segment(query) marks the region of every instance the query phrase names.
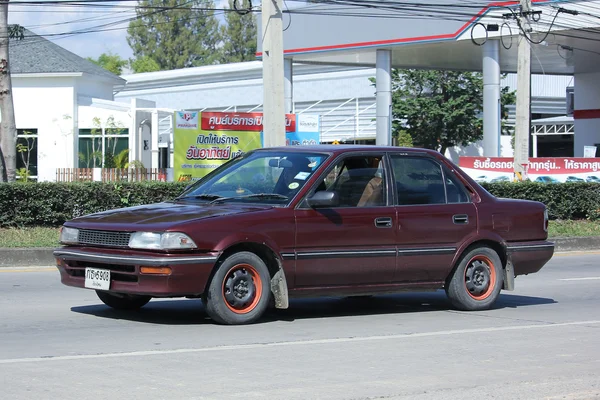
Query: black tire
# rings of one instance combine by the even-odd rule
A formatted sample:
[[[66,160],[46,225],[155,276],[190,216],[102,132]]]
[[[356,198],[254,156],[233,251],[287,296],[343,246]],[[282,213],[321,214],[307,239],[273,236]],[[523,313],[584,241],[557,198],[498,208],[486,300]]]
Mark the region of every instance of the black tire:
[[[228,257],[218,268],[208,286],[206,297],[206,312],[217,323],[229,325],[236,325],[249,324],[257,321],[267,309],[271,295],[270,284],[270,275],[267,267],[261,258],[250,252],[239,252]]]
[[[96,291],[97,295],[102,302],[108,306],[115,309],[120,310],[136,310],[141,308],[147,304],[151,300],[151,296],[136,295],[122,294],[114,294],[109,292],[101,291]]]
[[[481,246],[472,249],[462,256],[451,277],[450,276],[445,287],[446,293],[454,307],[460,310],[467,311],[473,311],[489,309],[496,301],[503,285],[503,270],[502,263],[499,256],[492,248]]]

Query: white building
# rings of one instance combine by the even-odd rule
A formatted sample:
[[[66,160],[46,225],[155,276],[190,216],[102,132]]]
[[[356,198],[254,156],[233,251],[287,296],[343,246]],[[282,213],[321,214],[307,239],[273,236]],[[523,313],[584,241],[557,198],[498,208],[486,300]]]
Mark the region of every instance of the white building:
[[[30,149],[18,154],[18,168],[22,168],[28,163],[30,174],[44,181],[56,180],[57,170],[61,168],[98,167],[109,153],[116,155],[123,150],[131,148],[131,158],[136,159],[140,153],[142,161],[150,163],[150,149],[145,150],[137,138],[133,123],[137,116],[132,115],[130,105],[113,101],[114,88],[125,83],[123,79],[45,39],[25,30],[25,37],[22,41],[11,40],[10,49],[11,74],[13,89],[16,125],[18,130],[18,143]],[[144,102],[145,106],[154,107],[154,103]]]

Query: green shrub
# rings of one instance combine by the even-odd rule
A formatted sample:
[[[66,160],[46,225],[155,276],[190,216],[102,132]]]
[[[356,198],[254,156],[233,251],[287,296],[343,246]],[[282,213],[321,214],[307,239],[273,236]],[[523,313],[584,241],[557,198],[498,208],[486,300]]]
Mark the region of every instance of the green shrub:
[[[53,183],[49,182],[35,183],[24,183],[0,183],[0,227],[48,226],[55,227],[72,218],[95,212],[130,206],[153,203],[175,198],[183,191],[187,183],[153,182],[131,183],[126,182],[110,183],[93,182],[79,183]]]
[[[188,182],[152,182],[130,183],[126,182],[110,183],[91,182],[83,183],[56,183],[46,182],[38,183],[18,182],[9,184],[5,183],[0,184],[0,227],[50,226],[55,227],[72,218],[95,212],[130,206],[154,203],[175,198],[182,193]],[[539,201],[547,205],[551,219],[598,219],[600,215],[600,183],[567,183],[555,184],[527,183],[485,183],[481,185],[496,197],[523,199]]]
[[[543,203],[548,207],[549,219],[598,219],[600,211],[600,184],[596,183],[565,183],[551,184],[528,182],[523,182],[515,183],[508,182],[504,183],[483,183],[482,186],[491,193],[497,197],[521,199],[539,201]]]

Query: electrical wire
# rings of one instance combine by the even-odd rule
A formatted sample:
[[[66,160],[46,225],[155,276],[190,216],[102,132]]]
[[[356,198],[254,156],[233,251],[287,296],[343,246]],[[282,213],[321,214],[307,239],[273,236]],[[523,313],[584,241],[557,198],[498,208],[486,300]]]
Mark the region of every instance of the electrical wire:
[[[236,12],[240,15],[246,15],[252,11],[253,9],[253,5],[251,0],[246,0],[250,3],[249,4],[248,8],[239,8],[237,4],[238,4],[238,0],[233,0],[233,7]]]
[[[488,38],[488,31],[485,25],[479,22],[478,22],[471,26],[470,34],[472,43],[478,46],[482,46],[487,42]],[[483,28],[485,32],[485,38],[482,43],[478,43],[474,38],[474,28],[478,26],[484,27]]]
[[[284,32],[288,30],[290,28],[292,20],[292,15],[293,14],[289,13],[289,8],[286,0],[284,0],[284,4],[287,11],[288,11],[287,13],[289,17],[289,20],[287,25],[283,30]]]
[[[539,58],[537,54],[536,46],[532,46],[531,48],[532,52],[537,60],[540,67],[544,76],[546,75],[545,72],[543,65]]]
[[[323,0],[305,7],[290,9],[285,2],[286,10],[282,11],[290,16],[286,30],[290,27],[292,14],[306,14],[324,16],[347,16],[369,18],[413,19],[458,21],[465,22],[467,18],[482,17],[482,10],[506,8],[516,17],[514,10],[508,6],[494,6],[490,7],[488,3],[480,3],[474,2],[467,4],[446,3],[426,4],[415,2],[356,0]],[[242,11],[246,14],[252,12],[258,12],[252,6],[245,10],[225,9],[194,7],[183,7],[179,5],[168,7],[161,7],[155,6],[141,7],[112,4],[118,0],[96,0],[72,1],[68,0],[42,1],[21,1],[17,0],[10,3],[21,7],[26,5],[53,4],[58,6],[83,7],[87,10],[98,6],[123,7],[127,10],[138,9],[152,10],[157,12],[180,9],[188,11],[211,11],[218,15],[222,13]],[[68,32],[52,33],[39,36],[60,37],[124,29],[128,27],[112,28],[139,18],[138,15],[128,18],[99,25],[73,30]],[[541,44],[554,28],[562,25],[556,22],[560,9],[555,14],[543,39],[539,41],[533,40],[530,35],[525,32],[525,36],[531,43]],[[511,38],[510,46],[506,46],[502,33],[501,38],[503,47],[509,50],[512,46],[512,29],[509,23],[503,22],[502,28],[508,27]],[[488,19],[503,19],[503,16],[487,15]],[[360,12],[359,9],[373,9],[373,12]],[[120,0],[119,3],[133,2],[138,0]],[[474,40],[472,25],[471,30],[472,41],[477,44]],[[548,25],[540,19],[536,20],[543,25]],[[600,34],[596,31],[590,31],[591,34]],[[518,19],[519,30],[523,30]],[[477,12],[468,12],[469,9],[477,10]],[[114,17],[98,18],[108,20]],[[486,28],[486,41],[489,35]],[[238,0],[233,2],[235,8]],[[327,7],[335,4],[335,8]],[[597,39],[585,38],[589,40]]]
[[[560,50],[562,47],[562,45],[558,45],[558,44],[556,45],[557,53],[562,59],[569,61],[568,60],[572,59],[572,54],[571,57],[563,57],[560,52]]]
[[[161,7],[157,10],[137,15],[117,21],[112,22],[85,28],[81,28],[73,31],[54,33],[50,33],[42,35],[37,35],[39,38],[31,37],[30,40],[22,41],[16,41],[13,45],[21,45],[34,43],[36,39],[43,40],[47,37],[54,37],[58,38],[63,37],[70,37],[81,34],[105,32],[117,30],[128,29],[128,26],[122,27],[110,28],[131,22],[164,12],[180,10],[188,11],[192,8],[185,6],[196,1],[194,0],[188,0],[188,1],[169,7]],[[222,12],[228,11],[233,12],[235,10],[227,9],[204,8],[200,9],[196,8],[196,11],[212,11],[216,15],[220,15],[219,11]],[[184,18],[178,19],[179,22],[191,21],[202,17],[204,16]],[[156,22],[155,25],[161,24],[172,23],[169,21],[163,22]]]
[[[570,46],[562,45],[557,45],[559,46],[565,50],[572,50],[570,51],[576,50],[590,53],[598,55],[600,55],[600,52],[597,52],[592,50],[579,48]]]
[[[511,29],[511,25],[505,22],[501,25],[500,30],[500,42],[503,47],[507,50],[509,50],[512,48],[513,40],[512,27]],[[505,27],[503,26],[507,26],[509,30],[510,44],[510,46],[506,46],[504,42],[504,37],[502,29]]]

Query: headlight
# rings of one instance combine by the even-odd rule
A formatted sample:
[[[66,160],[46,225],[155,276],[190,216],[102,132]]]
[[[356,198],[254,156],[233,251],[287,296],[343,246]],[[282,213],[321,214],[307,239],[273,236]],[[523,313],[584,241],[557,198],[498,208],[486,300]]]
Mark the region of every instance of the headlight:
[[[60,242],[66,244],[74,244],[78,243],[78,238],[79,230],[74,228],[64,227],[64,225],[61,229],[60,236]]]
[[[129,247],[141,249],[166,250],[189,249],[195,249],[196,245],[190,237],[182,233],[174,232],[157,233],[151,232],[135,232],[130,236]]]

